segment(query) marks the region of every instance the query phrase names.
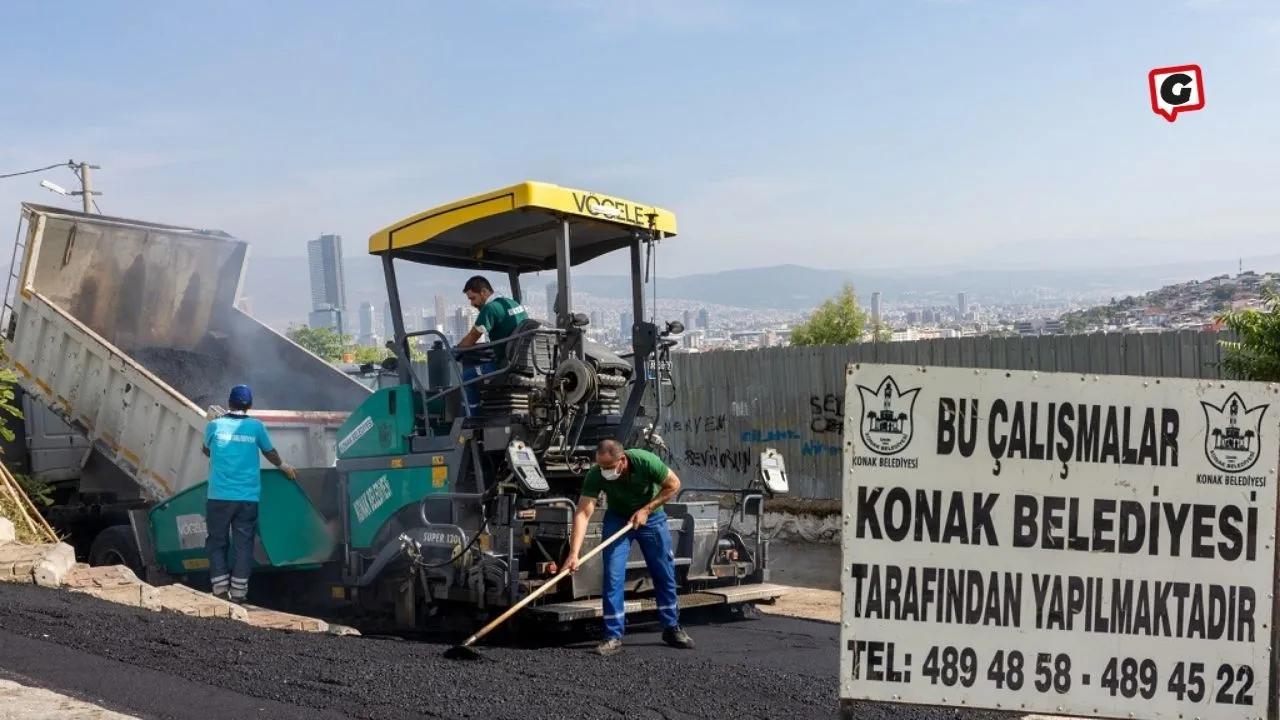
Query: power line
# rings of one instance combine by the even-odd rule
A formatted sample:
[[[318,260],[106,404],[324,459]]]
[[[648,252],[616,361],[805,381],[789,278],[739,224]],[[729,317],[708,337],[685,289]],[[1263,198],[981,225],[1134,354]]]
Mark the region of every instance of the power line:
[[[0,180],[33,174],[64,167],[71,170],[79,182],[81,187],[79,191],[68,192],[57,188],[50,184],[48,187],[62,194],[72,196],[81,195],[84,213],[90,213],[91,209],[101,215],[101,211],[94,197],[103,193],[93,190],[91,180],[90,171],[101,167],[85,162],[77,162],[73,160],[68,161],[39,168],[4,174],[0,174]]]
[[[43,172],[49,170],[64,167],[76,167],[72,161],[68,161],[40,168],[29,170],[4,174],[0,174],[0,179],[4,179]]]

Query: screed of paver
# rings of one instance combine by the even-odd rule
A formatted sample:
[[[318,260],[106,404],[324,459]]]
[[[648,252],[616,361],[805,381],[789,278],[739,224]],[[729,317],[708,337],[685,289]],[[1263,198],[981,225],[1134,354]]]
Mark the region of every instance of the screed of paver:
[[[31,687],[0,678],[0,720],[139,720],[134,716],[122,714],[40,688]]]

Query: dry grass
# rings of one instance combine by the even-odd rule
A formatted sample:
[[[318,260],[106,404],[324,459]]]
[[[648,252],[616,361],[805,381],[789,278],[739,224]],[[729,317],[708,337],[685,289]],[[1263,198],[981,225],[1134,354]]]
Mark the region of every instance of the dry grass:
[[[39,544],[47,541],[43,534],[34,532],[31,529],[17,505],[7,493],[0,493],[0,517],[10,520],[14,525],[18,542],[25,544]]]
[[[58,542],[60,539],[43,517],[38,514],[38,508],[48,503],[47,493],[48,487],[39,482],[24,476],[20,477],[12,475],[5,466],[0,465],[0,516],[11,521],[14,525],[16,538],[20,543],[35,544]]]

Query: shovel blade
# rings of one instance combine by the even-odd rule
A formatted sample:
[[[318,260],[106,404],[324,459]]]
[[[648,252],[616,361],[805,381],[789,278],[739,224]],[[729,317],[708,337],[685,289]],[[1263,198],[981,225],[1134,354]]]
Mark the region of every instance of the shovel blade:
[[[473,661],[482,660],[483,656],[476,650],[471,647],[463,645],[459,645],[450,648],[444,654],[444,658],[455,660],[468,660]]]

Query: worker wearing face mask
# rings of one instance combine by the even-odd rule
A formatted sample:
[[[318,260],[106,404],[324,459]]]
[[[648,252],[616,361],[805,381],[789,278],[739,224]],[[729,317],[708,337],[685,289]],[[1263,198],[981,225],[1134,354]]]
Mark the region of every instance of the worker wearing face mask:
[[[629,524],[634,530],[600,552],[603,563],[603,615],[605,638],[596,651],[603,655],[611,655],[621,650],[625,623],[624,588],[626,566],[632,539],[639,544],[654,585],[657,611],[663,627],[663,640],[674,648],[693,648],[693,642],[679,624],[674,554],[664,504],[673,498],[680,489],[680,480],[656,454],[642,449],[625,450],[617,440],[605,440],[597,447],[596,464],[586,475],[574,519],[569,554],[564,567],[576,572],[588,522],[602,493],[607,497],[601,537],[610,537]]]

